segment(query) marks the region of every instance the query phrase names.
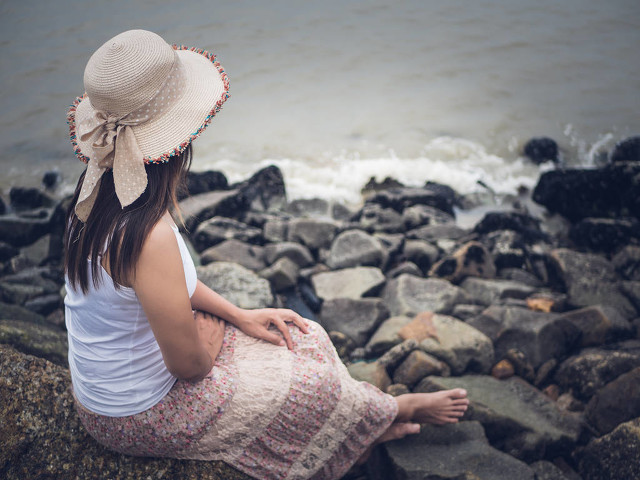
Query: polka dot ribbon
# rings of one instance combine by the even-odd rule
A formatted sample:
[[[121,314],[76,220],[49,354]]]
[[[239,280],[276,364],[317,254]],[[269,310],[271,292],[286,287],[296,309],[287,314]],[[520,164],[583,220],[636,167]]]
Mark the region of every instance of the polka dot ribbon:
[[[120,202],[122,208],[132,204],[147,188],[147,178],[144,161],[144,155],[140,149],[132,127],[143,124],[164,112],[177,101],[184,85],[185,77],[182,64],[178,62],[163,85],[159,88],[149,102],[132,112],[120,117],[96,110],[93,117],[80,125],[80,138],[84,141],[93,140],[92,147],[93,153],[90,157],[81,190],[75,210],[80,221],[86,222],[93,208],[103,173],[112,168],[116,195]]]

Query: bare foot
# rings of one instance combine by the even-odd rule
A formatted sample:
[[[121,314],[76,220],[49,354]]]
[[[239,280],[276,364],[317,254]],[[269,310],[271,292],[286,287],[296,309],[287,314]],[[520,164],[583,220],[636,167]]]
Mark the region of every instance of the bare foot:
[[[361,456],[356,463],[358,465],[365,463],[370,455],[374,447],[378,444],[393,440],[404,438],[407,435],[420,433],[420,425],[416,423],[404,423],[393,423]]]
[[[396,398],[399,408],[399,412],[395,422],[405,422],[409,421],[421,423],[428,423],[440,425],[450,423],[456,423],[464,414],[468,407],[469,401],[466,397],[467,393],[464,389],[455,389],[451,390],[446,390],[430,393],[415,393],[402,395]]]

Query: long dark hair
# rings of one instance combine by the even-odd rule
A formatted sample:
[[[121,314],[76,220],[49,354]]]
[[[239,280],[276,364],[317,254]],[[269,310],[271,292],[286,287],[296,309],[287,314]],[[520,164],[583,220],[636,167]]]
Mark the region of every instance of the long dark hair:
[[[122,285],[131,285],[135,275],[135,267],[141,253],[142,247],[150,231],[168,210],[178,212],[178,194],[186,189],[186,174],[190,166],[192,157],[191,144],[182,153],[170,158],[167,163],[145,165],[148,181],[147,187],[142,195],[128,207],[122,208],[116,194],[111,169],[103,174],[96,200],[86,223],[81,222],[75,214],[75,208],[86,171],[81,174],[66,220],[67,227],[64,238],[65,254],[65,272],[73,289],[79,288],[86,294],[89,289],[88,265],[90,265],[94,288],[98,287],[100,279],[101,257],[106,254],[111,277],[116,288]]]

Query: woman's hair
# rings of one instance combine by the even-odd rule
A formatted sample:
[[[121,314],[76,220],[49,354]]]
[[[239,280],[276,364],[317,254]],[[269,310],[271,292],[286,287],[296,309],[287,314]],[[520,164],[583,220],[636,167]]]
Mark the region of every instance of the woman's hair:
[[[64,238],[65,254],[65,272],[71,285],[87,293],[89,286],[88,264],[90,265],[94,287],[98,287],[100,279],[101,257],[106,254],[111,277],[117,289],[121,285],[130,285],[135,278],[135,268],[145,241],[151,230],[169,209],[174,209],[179,215],[177,201],[178,194],[186,188],[186,175],[191,163],[191,144],[182,153],[170,158],[167,163],[145,165],[148,181],[146,189],[136,201],[123,209],[116,195],[111,169],[103,174],[94,206],[85,224],[80,221],[74,211],[86,171],[81,174],[66,220],[67,227]]]

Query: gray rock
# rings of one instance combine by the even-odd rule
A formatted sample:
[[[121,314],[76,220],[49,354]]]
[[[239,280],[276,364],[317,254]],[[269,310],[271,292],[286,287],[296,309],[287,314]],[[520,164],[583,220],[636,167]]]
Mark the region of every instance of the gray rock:
[[[423,273],[419,267],[415,263],[407,261],[404,261],[399,264],[386,272],[387,278],[396,278],[404,274],[408,274],[419,277],[423,276]]]
[[[47,234],[40,238],[30,245],[22,248],[21,253],[31,262],[35,265],[39,265],[43,263],[49,256],[50,245],[51,241],[51,234]]]
[[[359,225],[363,228],[369,231],[378,232],[395,233],[404,231],[404,226],[402,217],[396,210],[389,208],[385,208],[376,204],[365,204],[357,217],[359,220]]]
[[[380,241],[381,244],[386,251],[389,257],[393,257],[399,254],[404,244],[405,239],[403,233],[392,233],[376,232],[373,236]]]
[[[274,302],[270,287],[269,282],[242,266],[234,263],[224,262],[218,262],[196,268],[199,280],[234,304],[242,308],[261,308],[273,306]]]
[[[384,321],[375,332],[366,345],[365,348],[369,356],[376,356],[381,354],[403,341],[402,340],[398,333],[400,329],[411,321],[410,317],[402,316],[394,316]]]
[[[497,274],[497,278],[505,280],[510,280],[514,281],[528,285],[532,287],[538,288],[543,287],[543,285],[539,278],[533,274],[525,270],[518,268],[501,268]]]
[[[405,227],[408,230],[427,225],[442,225],[453,224],[455,220],[454,216],[444,212],[437,208],[427,205],[415,205],[405,208],[402,212],[402,216]]]
[[[472,241],[464,244],[450,255],[438,261],[429,271],[429,275],[441,278],[456,283],[469,276],[488,278],[494,278],[496,274],[496,270],[492,256],[488,251],[485,246],[478,242]]]
[[[246,201],[250,209],[256,211],[275,211],[283,209],[286,204],[286,189],[282,173],[276,165],[271,165],[261,169],[253,175],[247,180],[233,186],[240,191],[242,196]]]
[[[43,317],[37,317],[36,321],[0,319],[0,344],[9,344],[21,352],[44,358],[57,364],[65,367],[68,365],[67,358],[68,349],[67,336],[66,332],[60,328],[52,326],[40,320]]]
[[[288,227],[287,240],[300,243],[312,250],[316,250],[322,248],[329,248],[337,230],[337,225],[332,221],[313,219],[297,218],[290,221]]]
[[[264,261],[264,248],[259,246],[247,244],[238,240],[232,239],[223,242],[213,247],[206,249],[201,255],[201,263],[204,265],[214,262],[230,262],[239,264],[251,270],[258,271],[263,269],[267,266]]]
[[[390,478],[442,480],[454,479],[459,480],[535,480],[535,474],[526,464],[490,446],[481,424],[477,422],[464,422],[441,427],[423,424],[420,434],[407,436],[403,439],[382,444],[386,454],[384,458],[375,458],[372,470],[375,480],[386,480]]]
[[[308,267],[314,264],[312,255],[306,247],[294,242],[279,242],[266,245],[264,248],[264,258],[267,264],[271,265],[272,264],[281,258],[285,257],[292,261],[301,268]]]
[[[586,418],[602,435],[610,432],[621,423],[640,417],[640,366],[621,375],[601,389],[591,398],[585,411]]]
[[[547,455],[560,456],[570,452],[579,438],[582,428],[579,418],[560,410],[555,402],[534,387],[518,377],[512,377],[505,380],[498,380],[489,376],[469,375],[460,377],[426,377],[414,391],[431,391],[435,389],[466,388],[471,404],[464,418],[478,421],[482,424],[492,445],[509,454],[528,462],[542,459]]]
[[[631,323],[619,313],[615,307],[609,306],[595,306],[571,311],[563,314],[562,318],[569,320],[582,332],[581,343],[583,347],[603,344],[612,342],[621,339],[633,337],[633,329]]]
[[[417,349],[419,345],[417,341],[413,339],[408,339],[399,344],[396,345],[387,351],[378,359],[378,363],[384,366],[389,372],[393,372],[400,363],[405,359],[408,354]]]
[[[36,285],[28,285],[17,283],[0,282],[0,298],[5,302],[22,305],[29,300],[45,294],[46,293],[43,287]]]
[[[478,315],[486,308],[482,305],[468,304],[459,304],[455,305],[451,313],[452,316],[458,319],[465,321]]]
[[[622,293],[626,296],[635,308],[636,310],[640,312],[640,281],[623,281],[618,283],[619,288]]]
[[[471,319],[467,323],[484,333],[493,341],[496,358],[503,358],[508,350],[515,349],[523,352],[535,368],[552,358],[560,358],[571,352],[580,337],[580,331],[573,323],[563,318],[558,314],[537,312],[522,308],[505,306],[491,306],[480,315]]]
[[[466,371],[471,371],[477,373],[488,373],[494,361],[494,350],[491,340],[484,334],[466,323],[446,315],[434,315],[431,320],[436,333],[435,338],[427,338],[421,342],[420,348],[426,352],[446,362],[454,375],[459,375]]]
[[[311,281],[317,295],[321,298],[328,300],[339,298],[344,298],[357,299],[377,293],[384,284],[386,279],[380,269],[373,267],[355,267],[339,270],[319,273],[312,276]]]
[[[389,313],[381,299],[377,298],[358,299],[338,298],[323,302],[319,318],[320,322],[327,331],[333,330],[341,332],[350,337],[355,343],[357,347],[363,347],[367,342],[371,335],[384,320],[389,317]]]
[[[509,280],[492,280],[474,277],[467,277],[460,285],[469,295],[477,303],[488,306],[502,299],[511,298],[520,299],[524,299],[535,292],[535,288],[525,284]]]
[[[455,199],[455,192],[449,187],[442,185],[432,183],[428,183],[423,187],[396,187],[390,188],[377,192],[366,201],[369,203],[378,204],[385,208],[392,208],[397,211],[400,212],[409,207],[416,205],[426,205],[434,207],[452,216],[454,215],[453,206]]]
[[[434,263],[438,260],[439,254],[438,248],[428,242],[421,240],[405,240],[403,251],[403,256],[406,260],[411,262],[418,266],[422,274],[426,274]]]
[[[392,379],[393,383],[406,385],[410,388],[423,378],[430,375],[445,376],[450,376],[450,371],[447,365],[435,357],[420,350],[413,350],[395,370]]]
[[[377,362],[365,362],[362,361],[353,363],[347,367],[349,373],[354,379],[372,384],[382,391],[386,391],[391,383],[390,379],[384,367]]]
[[[53,209],[41,209],[36,212],[33,212],[33,216],[26,217],[12,214],[0,216],[0,240],[9,244],[15,247],[22,247],[32,244],[40,238],[50,232]]]
[[[273,287],[275,291],[279,292],[288,288],[295,286],[297,282],[298,273],[299,269],[298,265],[288,258],[283,256],[270,266],[259,272],[259,275],[269,281]]]
[[[406,237],[410,239],[416,239],[432,242],[444,239],[449,240],[460,240],[469,235],[469,230],[455,225],[428,225],[406,232]]]
[[[386,389],[386,393],[395,397],[406,394],[410,393],[410,391],[406,385],[402,384],[392,384]]]
[[[510,268],[520,268],[524,266],[526,262],[528,253],[525,249],[525,244],[523,236],[519,233],[512,230],[500,230],[491,232],[484,236],[483,242],[487,247],[493,258],[497,269]]]
[[[327,264],[331,269],[337,269],[361,266],[370,266],[383,268],[386,263],[388,256],[380,241],[376,238],[360,230],[349,230],[341,233],[336,237],[332,243]]]
[[[618,273],[625,279],[635,281],[640,281],[640,246],[636,245],[627,245],[620,250],[612,259],[612,263]]]
[[[191,196],[179,202],[179,207],[184,217],[187,230],[192,231],[202,222],[215,216],[230,217],[235,217],[241,212],[248,208],[247,199],[241,195],[239,190],[234,189],[226,191],[215,191]]]
[[[285,210],[289,213],[297,217],[324,217],[329,216],[329,201],[319,198],[311,198],[309,199],[296,199],[288,203]]]
[[[392,315],[401,315],[412,316],[424,311],[430,311],[440,313],[449,313],[457,303],[469,303],[469,297],[464,290],[440,279],[424,279],[408,274],[404,274],[388,281],[384,289],[382,296]]]
[[[235,239],[248,243],[258,243],[262,236],[262,230],[250,226],[246,224],[233,219],[216,216],[201,223],[197,228],[193,236],[193,244],[199,252],[216,245],[226,240]]]
[[[263,236],[266,241],[273,242],[283,242],[287,240],[289,223],[289,219],[279,218],[272,218],[267,220],[264,224],[263,229]]]
[[[57,294],[50,294],[34,298],[25,302],[24,305],[25,308],[32,311],[44,316],[48,315],[61,306],[62,298]]]

